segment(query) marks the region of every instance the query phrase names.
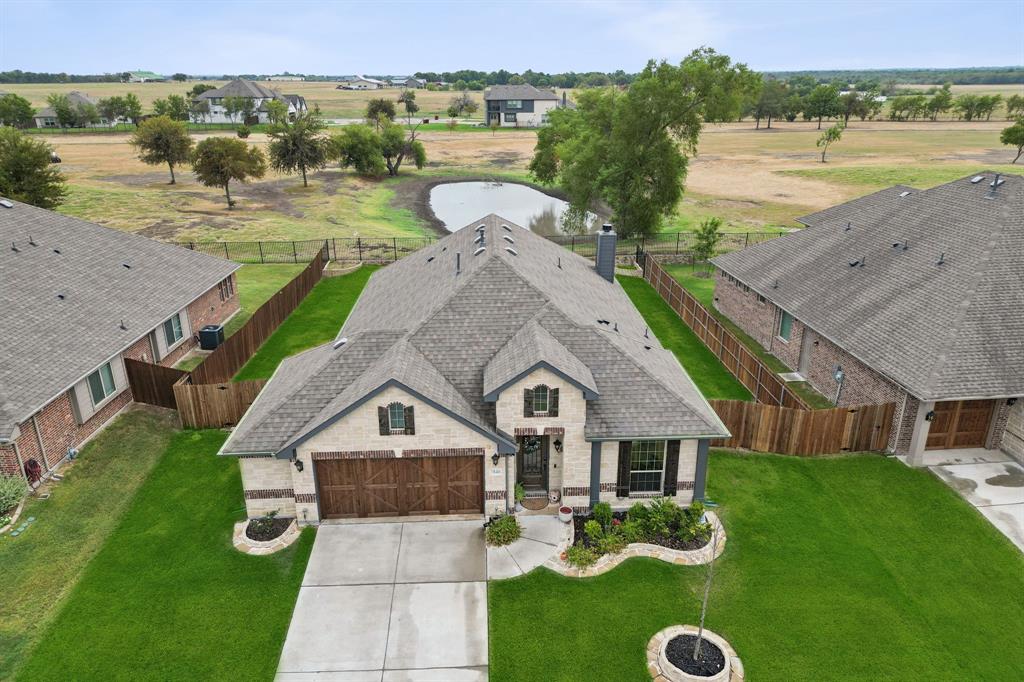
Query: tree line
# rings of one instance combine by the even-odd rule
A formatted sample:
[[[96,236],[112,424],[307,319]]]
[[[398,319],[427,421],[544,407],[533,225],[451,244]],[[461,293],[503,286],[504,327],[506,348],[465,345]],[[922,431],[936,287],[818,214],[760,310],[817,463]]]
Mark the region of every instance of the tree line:
[[[976,67],[933,69],[880,69],[858,70],[825,70],[768,72],[764,74],[781,80],[786,80],[796,77],[809,77],[820,83],[828,83],[838,81],[849,83],[871,80],[882,82],[917,84],[951,83],[955,85],[980,84],[1024,84],[1024,66],[1008,66],[1006,67]]]

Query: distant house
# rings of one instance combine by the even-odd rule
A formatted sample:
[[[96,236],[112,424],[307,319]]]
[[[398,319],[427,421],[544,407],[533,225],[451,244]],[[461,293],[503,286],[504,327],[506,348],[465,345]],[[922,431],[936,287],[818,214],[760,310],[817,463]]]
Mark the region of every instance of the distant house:
[[[151,71],[133,71],[128,72],[129,76],[128,82],[133,83],[160,82],[164,82],[168,80],[166,76],[159,75]]]
[[[403,78],[392,79],[390,82],[393,87],[409,88],[414,89],[420,89],[426,87],[426,81],[422,79],[411,77]]]
[[[40,128],[56,128],[61,127],[55,110],[51,107],[47,106],[37,111],[33,118],[33,127]],[[98,101],[84,93],[77,91],[71,91],[67,95],[70,102],[73,107],[79,104],[90,104],[94,106],[98,106]],[[112,122],[105,118],[101,117],[97,123],[88,124],[88,127],[109,127],[117,123],[116,121]]]
[[[236,79],[219,88],[201,93],[196,99],[209,101],[209,109],[208,120],[213,123],[228,123],[233,122],[227,113],[224,103],[226,97],[241,97],[253,100],[253,110],[252,121],[258,123],[266,123],[270,121],[267,105],[274,100],[281,101],[287,104],[289,117],[292,118],[308,110],[304,98],[298,95],[285,95],[251,81]],[[240,121],[236,115],[235,122]]]
[[[335,89],[356,90],[373,90],[385,88],[388,84],[383,81],[361,76],[356,76],[349,79],[345,80]]]
[[[840,406],[886,402],[897,403],[889,450],[920,466],[926,450],[996,447],[1024,460],[1024,278],[1024,177],[985,172],[926,190],[897,185],[802,218],[806,229],[713,259],[717,272],[714,306],[809,383]]]
[[[45,472],[51,471],[133,401],[125,363],[126,358],[171,367],[196,345],[195,334],[204,324],[221,324],[240,309],[235,284],[236,263],[10,200],[0,206],[0,238],[6,246],[0,252],[0,381],[0,474],[22,477],[31,459]]]
[[[284,81],[288,82],[303,81],[305,80],[304,76],[298,75],[282,74],[284,75],[274,75],[267,78],[268,81]]]
[[[484,95],[486,107],[486,123],[489,125],[496,121],[501,127],[536,127],[547,123],[547,114],[558,106],[558,96],[552,91],[539,89],[529,84],[520,85],[496,85],[489,88]]]

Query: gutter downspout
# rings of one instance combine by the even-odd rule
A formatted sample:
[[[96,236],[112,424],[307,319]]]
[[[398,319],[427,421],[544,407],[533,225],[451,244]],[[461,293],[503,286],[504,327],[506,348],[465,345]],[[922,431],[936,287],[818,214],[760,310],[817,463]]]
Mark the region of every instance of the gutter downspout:
[[[694,501],[703,501],[705,498],[707,471],[709,456],[709,439],[702,439],[698,441],[698,447],[693,496]]]
[[[510,479],[509,458],[507,454],[504,458],[505,460],[505,473],[506,495],[506,513],[511,513],[512,509],[511,504],[511,500],[515,493],[510,488],[509,483]]]
[[[591,443],[590,498],[590,504],[591,510],[600,500],[599,496],[600,490],[601,447],[601,442],[595,441]]]
[[[37,415],[33,415],[31,419],[36,436],[37,443],[43,463],[44,468],[47,473],[51,471],[51,468],[48,462],[42,438],[41,437],[41,431],[38,425]]]

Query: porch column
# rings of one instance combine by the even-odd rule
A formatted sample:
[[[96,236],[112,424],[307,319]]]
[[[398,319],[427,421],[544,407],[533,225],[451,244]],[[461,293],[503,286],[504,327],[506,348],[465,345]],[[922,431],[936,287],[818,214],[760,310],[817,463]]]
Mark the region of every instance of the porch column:
[[[924,458],[925,448],[930,428],[930,422],[925,420],[925,415],[935,410],[935,401],[922,401],[919,406],[914,423],[907,455],[907,462],[910,467],[920,467],[924,466]]]
[[[705,497],[706,482],[709,457],[709,439],[699,439],[698,444],[697,457],[693,495],[692,499],[695,501],[704,501]]]

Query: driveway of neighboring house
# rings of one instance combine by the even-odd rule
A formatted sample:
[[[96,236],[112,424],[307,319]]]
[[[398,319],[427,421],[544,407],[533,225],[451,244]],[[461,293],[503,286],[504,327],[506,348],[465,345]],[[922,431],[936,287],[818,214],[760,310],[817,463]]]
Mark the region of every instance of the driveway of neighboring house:
[[[321,526],[307,567],[281,657],[277,677],[280,682],[295,682],[332,679],[347,682],[481,682],[487,679],[488,650],[485,546],[481,521],[436,521],[401,523],[361,523]]]
[[[999,450],[970,449],[925,452],[925,463],[931,471],[955,490],[1019,548],[1024,552],[1024,467]]]

